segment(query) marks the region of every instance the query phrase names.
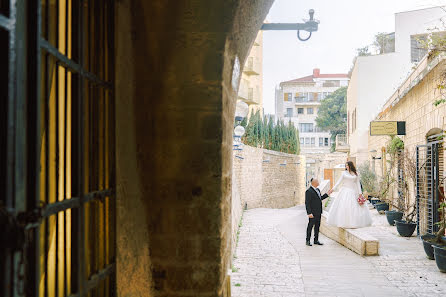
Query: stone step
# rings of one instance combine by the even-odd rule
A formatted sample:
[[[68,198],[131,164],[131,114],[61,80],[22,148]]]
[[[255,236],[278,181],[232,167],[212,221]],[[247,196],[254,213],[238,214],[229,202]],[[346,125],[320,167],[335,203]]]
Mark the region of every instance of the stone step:
[[[362,256],[372,256],[379,255],[379,241],[374,237],[368,234],[360,229],[347,229],[329,225],[327,223],[327,214],[328,213],[324,212],[321,221],[320,232],[329,238],[335,241],[353,251]]]

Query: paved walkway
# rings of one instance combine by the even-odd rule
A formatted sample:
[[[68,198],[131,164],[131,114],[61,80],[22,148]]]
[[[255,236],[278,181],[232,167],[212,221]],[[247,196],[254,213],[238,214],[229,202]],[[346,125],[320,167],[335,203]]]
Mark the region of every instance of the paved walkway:
[[[338,296],[383,296],[388,297],[405,296],[446,296],[446,275],[439,272],[434,261],[428,260],[425,256],[422,245],[416,237],[404,238],[398,236],[394,227],[388,225],[384,215],[379,215],[373,210],[374,224],[366,230],[380,240],[380,256],[370,257],[362,257],[322,235],[319,240],[325,245],[308,247],[305,245],[306,215],[303,206],[286,209],[256,209],[245,211],[231,277],[233,297],[256,297],[260,296],[273,297],[319,296],[323,297]]]

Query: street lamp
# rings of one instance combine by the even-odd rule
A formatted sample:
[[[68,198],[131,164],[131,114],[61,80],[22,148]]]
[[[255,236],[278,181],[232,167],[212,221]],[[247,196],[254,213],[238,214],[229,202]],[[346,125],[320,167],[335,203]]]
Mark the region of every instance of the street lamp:
[[[314,10],[310,8],[309,13],[310,19],[306,20],[305,21],[304,19],[305,23],[266,23],[262,25],[261,30],[296,30],[297,32],[297,36],[300,41],[305,41],[309,40],[312,35],[312,32],[316,32],[318,30],[318,26],[320,22],[318,20],[314,19]],[[300,35],[300,30],[309,32],[309,34],[307,38],[302,38]]]
[[[249,110],[249,108],[248,104],[240,100],[238,100],[236,104],[235,119],[238,123],[242,121],[248,114]]]

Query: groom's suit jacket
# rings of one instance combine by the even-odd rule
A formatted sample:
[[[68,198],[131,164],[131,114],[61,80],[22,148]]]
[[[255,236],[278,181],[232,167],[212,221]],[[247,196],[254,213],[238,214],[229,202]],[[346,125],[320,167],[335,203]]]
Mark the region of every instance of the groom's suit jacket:
[[[322,213],[322,200],[323,200],[329,197],[328,194],[321,195],[320,199],[319,196],[317,192],[314,188],[310,186],[306,191],[305,196],[305,202],[307,214],[312,214],[316,217],[320,217]]]

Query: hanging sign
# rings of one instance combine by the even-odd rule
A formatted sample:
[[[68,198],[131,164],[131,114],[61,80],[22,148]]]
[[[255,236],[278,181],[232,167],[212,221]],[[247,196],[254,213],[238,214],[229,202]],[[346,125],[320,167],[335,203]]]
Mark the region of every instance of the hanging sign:
[[[374,121],[370,122],[370,136],[389,135],[406,135],[405,126],[405,122],[403,121]]]

